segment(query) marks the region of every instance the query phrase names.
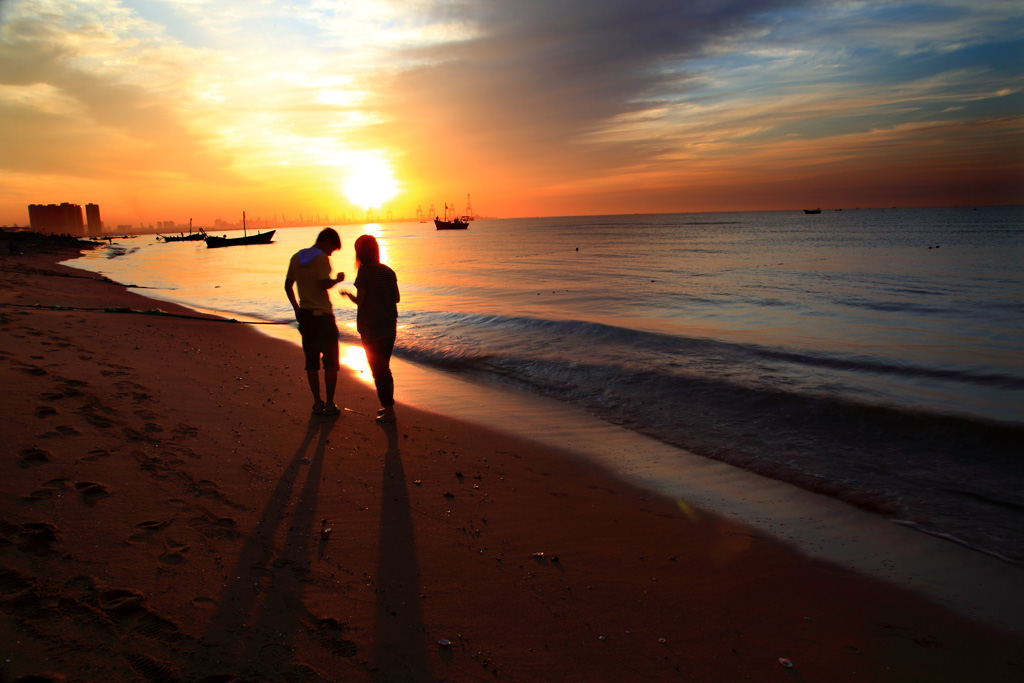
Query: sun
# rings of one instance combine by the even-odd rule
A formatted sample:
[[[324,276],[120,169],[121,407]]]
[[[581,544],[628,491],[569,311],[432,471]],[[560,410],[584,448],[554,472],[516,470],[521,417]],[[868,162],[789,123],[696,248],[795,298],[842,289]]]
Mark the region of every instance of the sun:
[[[342,187],[344,194],[352,204],[361,208],[374,208],[379,207],[398,193],[399,187],[389,163],[383,159],[375,158],[365,158],[352,165],[350,177],[345,181]]]

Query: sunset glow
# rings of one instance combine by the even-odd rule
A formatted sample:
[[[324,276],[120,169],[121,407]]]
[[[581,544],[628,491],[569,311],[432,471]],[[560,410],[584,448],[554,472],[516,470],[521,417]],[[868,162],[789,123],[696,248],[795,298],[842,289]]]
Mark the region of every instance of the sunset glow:
[[[393,171],[387,163],[378,159],[367,158],[357,165],[353,166],[349,177],[343,185],[344,193],[351,204],[368,208],[380,207],[398,193],[398,185],[393,175]]]
[[[239,215],[361,217],[368,211],[408,218],[453,201],[461,214],[467,194],[480,216],[507,216],[872,206],[1024,203],[1024,29],[1024,5],[1000,0],[927,0],[923,2],[682,2],[598,0],[388,3],[383,1],[254,3],[243,0],[4,0],[0,13],[0,224],[26,224],[28,203],[99,203],[107,226],[172,221],[205,225]]]

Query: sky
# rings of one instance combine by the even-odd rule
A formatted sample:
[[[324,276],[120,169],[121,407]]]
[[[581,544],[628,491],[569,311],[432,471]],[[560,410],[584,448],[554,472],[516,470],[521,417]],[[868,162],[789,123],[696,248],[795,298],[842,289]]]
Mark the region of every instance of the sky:
[[[443,215],[445,205],[493,217],[865,207],[1024,204],[1024,4],[1017,0],[913,0],[909,2],[748,0],[101,0],[0,0],[0,225],[25,225],[28,203],[98,203],[107,226],[165,221],[211,225],[215,219],[323,217],[415,217],[417,208]]]

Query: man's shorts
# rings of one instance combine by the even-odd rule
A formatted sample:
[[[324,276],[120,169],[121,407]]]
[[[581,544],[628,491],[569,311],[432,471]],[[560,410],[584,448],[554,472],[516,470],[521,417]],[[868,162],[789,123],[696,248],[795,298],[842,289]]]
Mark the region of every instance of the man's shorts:
[[[315,371],[319,369],[321,355],[323,369],[336,371],[340,368],[339,357],[339,334],[333,314],[316,314],[312,311],[307,309],[299,309],[298,317],[299,329],[302,340],[302,346],[305,356],[305,369]]]

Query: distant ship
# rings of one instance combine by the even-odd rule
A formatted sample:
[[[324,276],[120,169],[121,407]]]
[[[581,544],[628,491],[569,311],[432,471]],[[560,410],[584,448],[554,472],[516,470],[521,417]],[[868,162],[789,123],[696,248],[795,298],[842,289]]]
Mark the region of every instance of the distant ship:
[[[822,209],[818,208],[816,209],[805,209],[803,210],[805,214],[820,214]]]
[[[449,212],[449,208],[447,204],[445,206],[445,217],[443,220],[440,218],[435,216],[434,222],[437,230],[446,230],[467,229],[469,221],[465,215],[461,219],[453,215],[450,220],[448,216]]]

